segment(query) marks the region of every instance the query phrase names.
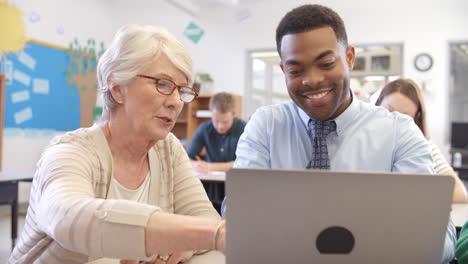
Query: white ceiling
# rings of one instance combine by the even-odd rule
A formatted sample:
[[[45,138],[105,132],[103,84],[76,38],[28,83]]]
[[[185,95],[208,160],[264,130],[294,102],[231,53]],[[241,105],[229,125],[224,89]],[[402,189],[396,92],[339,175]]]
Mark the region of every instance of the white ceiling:
[[[210,7],[220,7],[222,6],[227,7],[234,6],[238,5],[240,1],[238,0],[189,0],[190,2],[203,8]]]
[[[224,12],[230,12],[231,15],[234,21],[240,22],[250,17],[252,13],[248,6],[253,3],[258,3],[266,0],[263,0],[201,0],[165,0],[169,3],[180,10],[192,16],[201,18],[205,14],[213,12],[213,10]]]

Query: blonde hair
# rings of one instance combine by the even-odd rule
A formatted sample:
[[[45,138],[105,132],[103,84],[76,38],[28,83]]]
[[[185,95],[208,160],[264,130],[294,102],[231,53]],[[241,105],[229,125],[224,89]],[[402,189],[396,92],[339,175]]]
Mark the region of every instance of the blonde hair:
[[[220,92],[213,95],[210,99],[209,104],[209,108],[211,111],[215,110],[220,113],[222,113],[235,112],[235,108],[236,108],[234,97],[232,94],[224,92]]]
[[[156,59],[164,53],[176,67],[185,74],[189,85],[192,85],[194,77],[192,60],[186,48],[172,35],[166,30],[162,28],[151,26],[143,26],[131,24],[120,27],[115,35],[110,46],[100,58],[97,67],[97,77],[100,91],[103,97],[103,110],[102,119],[105,120],[109,118],[109,114],[117,105],[110,91],[111,87],[117,85],[127,85],[138,74],[144,70]]]
[[[385,97],[396,92],[398,92],[404,95],[410,99],[417,107],[417,111],[414,120],[426,138],[430,138],[427,133],[426,122],[426,113],[423,95],[422,94],[418,86],[415,82],[410,79],[398,79],[391,82],[384,86],[376,102],[376,105],[380,105]]]

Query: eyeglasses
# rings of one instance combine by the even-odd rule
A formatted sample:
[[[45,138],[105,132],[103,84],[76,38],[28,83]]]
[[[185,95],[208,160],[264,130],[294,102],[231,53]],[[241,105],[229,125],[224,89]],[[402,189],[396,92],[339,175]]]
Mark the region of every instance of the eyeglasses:
[[[156,88],[159,93],[166,95],[171,95],[177,87],[181,101],[188,103],[192,102],[198,95],[197,91],[196,93],[192,88],[177,85],[173,82],[169,80],[156,78],[150,76],[144,75],[137,75],[137,77],[140,77],[153,80]]]

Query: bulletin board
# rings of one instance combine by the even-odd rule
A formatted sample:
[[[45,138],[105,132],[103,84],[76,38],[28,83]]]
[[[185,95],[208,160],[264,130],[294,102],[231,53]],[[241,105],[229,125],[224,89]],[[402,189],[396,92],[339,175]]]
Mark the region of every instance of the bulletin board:
[[[28,41],[23,49],[17,53],[10,53],[6,55],[6,68],[7,79],[5,103],[5,119],[4,124],[5,128],[36,129],[43,129],[61,131],[68,131],[92,125],[93,121],[101,112],[100,107],[96,107],[97,89],[95,67],[96,69],[96,54],[82,49],[78,50],[71,47],[67,49],[35,41]]]
[[[3,140],[3,126],[4,108],[4,103],[5,89],[5,85],[6,81],[5,76],[0,74],[0,172],[2,169],[2,160]]]

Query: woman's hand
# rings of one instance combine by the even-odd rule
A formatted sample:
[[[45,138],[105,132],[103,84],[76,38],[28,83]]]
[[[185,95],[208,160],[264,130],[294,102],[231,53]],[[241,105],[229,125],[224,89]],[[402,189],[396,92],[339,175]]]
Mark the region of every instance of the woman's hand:
[[[209,163],[203,160],[198,156],[196,156],[197,161],[193,163],[195,170],[201,173],[207,173],[211,171]]]
[[[216,250],[222,252],[225,256],[225,239],[226,229],[226,225],[223,225],[218,232],[220,233],[217,236],[215,243],[216,243],[215,248]]]
[[[193,254],[193,251],[183,251],[185,252],[180,252],[174,253],[171,255],[169,257],[166,261],[158,257],[156,258],[154,262],[150,262],[150,264],[174,264],[183,263],[187,261],[192,258]]]
[[[120,260],[120,264],[137,264],[140,262],[137,260]]]
[[[185,251],[183,252],[173,253],[173,254],[166,258],[162,257],[155,257],[153,260],[146,262],[135,260],[120,260],[120,264],[137,264],[141,263],[148,264],[174,264],[183,263],[191,259],[193,255],[193,251]]]

